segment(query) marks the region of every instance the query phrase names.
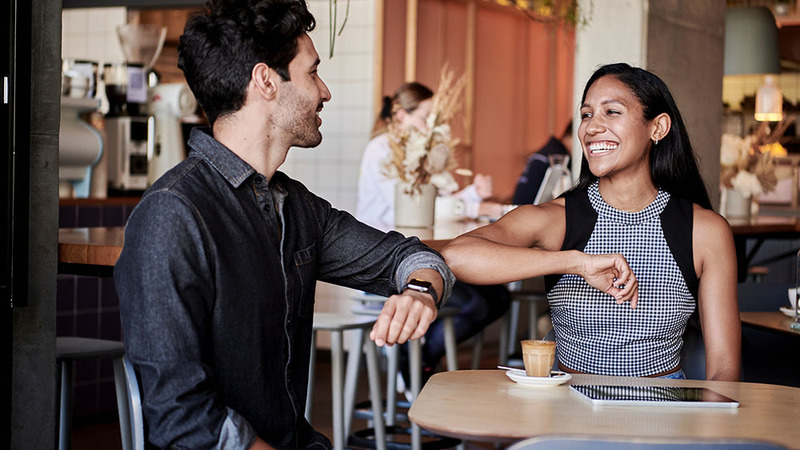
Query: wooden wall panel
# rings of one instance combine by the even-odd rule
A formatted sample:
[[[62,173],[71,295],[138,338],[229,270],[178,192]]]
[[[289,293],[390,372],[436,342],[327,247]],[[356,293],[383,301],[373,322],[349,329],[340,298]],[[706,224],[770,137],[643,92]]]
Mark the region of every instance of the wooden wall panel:
[[[477,173],[493,175],[496,195],[500,200],[510,198],[528,155],[545,143],[551,134],[559,134],[577,109],[572,99],[574,33],[533,21],[514,9],[479,0],[476,33],[475,78],[474,85],[475,100],[471,120],[473,126],[472,145],[460,148],[462,162]],[[467,0],[419,0],[416,61],[416,79],[435,89],[441,68],[446,62],[459,75],[467,70]],[[405,0],[387,0],[385,4],[384,37],[383,92],[388,95],[403,82],[405,50]],[[454,135],[464,139],[463,117],[457,117],[453,123]]]
[[[384,67],[382,77],[382,89],[383,95],[391,95],[396,88],[403,83],[404,79],[405,63],[405,28],[406,6],[405,0],[385,0],[384,5],[384,32],[383,55]]]
[[[473,166],[475,172],[493,175],[495,188],[502,196],[510,196],[521,168],[515,156],[524,148],[526,101],[521,93],[525,84],[529,82],[525,74],[526,61],[521,50],[526,48],[525,41],[519,37],[527,25],[526,20],[500,10],[481,10],[478,17],[476,70]]]

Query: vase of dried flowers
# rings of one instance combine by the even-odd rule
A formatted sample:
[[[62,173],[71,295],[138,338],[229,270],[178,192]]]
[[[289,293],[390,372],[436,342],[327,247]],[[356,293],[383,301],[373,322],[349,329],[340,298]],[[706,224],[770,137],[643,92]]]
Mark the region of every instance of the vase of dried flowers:
[[[395,227],[427,228],[433,226],[435,214],[435,201],[437,190],[432,184],[424,184],[415,189],[408,183],[396,183],[395,188]]]
[[[764,121],[753,134],[743,137],[730,134],[722,134],[720,154],[721,170],[720,175],[722,191],[720,210],[721,214],[729,218],[749,218],[757,207],[758,196],[776,189],[777,181],[774,160],[775,156],[786,156],[786,151],[779,144],[779,139],[794,118],[790,117],[777,124],[771,131]]]
[[[723,188],[720,201],[720,213],[727,218],[732,219],[749,219],[751,215],[753,199],[751,195],[747,195],[736,189]]]
[[[453,73],[444,68],[435,94],[432,100],[432,111],[426,119],[426,129],[409,128],[405,130],[395,126],[389,126],[389,139],[392,153],[384,169],[388,177],[397,179],[395,190],[395,225],[405,227],[431,227],[433,223],[436,193],[448,194],[454,192],[459,188],[450,171],[458,165],[453,154],[458,143],[457,139],[452,138],[449,122],[460,107],[461,99],[466,81],[464,77],[456,80]]]

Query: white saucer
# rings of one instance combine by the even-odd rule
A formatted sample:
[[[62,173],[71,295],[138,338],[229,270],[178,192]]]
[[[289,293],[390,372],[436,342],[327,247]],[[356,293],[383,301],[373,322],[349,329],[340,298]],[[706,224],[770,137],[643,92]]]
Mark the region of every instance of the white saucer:
[[[780,307],[780,311],[784,314],[788,316],[793,317],[795,316],[795,309],[787,306],[783,306],[785,307]]]
[[[520,369],[521,370],[510,370],[506,371],[506,375],[515,382],[522,385],[539,387],[554,386],[562,384],[571,379],[571,375],[567,373],[556,371],[552,371],[550,377],[531,377],[527,376],[525,371]]]

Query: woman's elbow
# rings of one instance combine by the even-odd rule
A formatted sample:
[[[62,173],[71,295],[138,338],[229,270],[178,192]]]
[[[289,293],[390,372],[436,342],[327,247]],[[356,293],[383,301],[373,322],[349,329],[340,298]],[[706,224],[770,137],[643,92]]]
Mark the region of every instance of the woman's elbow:
[[[441,250],[441,254],[445,260],[446,263],[457,277],[458,277],[465,263],[465,259],[456,239]]]

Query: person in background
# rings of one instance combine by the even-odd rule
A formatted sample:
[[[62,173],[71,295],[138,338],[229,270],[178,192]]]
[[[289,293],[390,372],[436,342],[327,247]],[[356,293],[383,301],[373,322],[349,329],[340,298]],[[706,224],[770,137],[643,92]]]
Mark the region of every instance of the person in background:
[[[390,229],[394,227],[394,196],[396,179],[386,175],[384,167],[391,153],[388,131],[388,126],[426,128],[426,119],[432,108],[433,90],[417,82],[401,84],[392,97],[385,97],[382,109],[374,127],[374,137],[368,144],[364,152],[360,168],[356,217],[363,222],[381,229]],[[502,316],[509,309],[510,295],[504,285],[472,285],[456,281],[448,305],[458,307],[461,311],[454,318],[456,341],[460,343],[473,336],[490,323]],[[441,320],[436,320],[427,332],[423,352],[424,375],[429,376],[445,353],[444,336],[444,326]],[[473,218],[477,217],[481,202],[492,195],[491,177],[476,174],[474,183],[454,195],[464,201]]]
[[[315,147],[322,141],[320,112],[331,95],[318,73],[320,59],[308,34],[316,24],[303,0],[217,0],[188,21],[178,47],[178,63],[212,127],[192,129],[189,157],[156,181],[143,196],[126,225],[125,244],[114,272],[127,356],[139,374],[148,439],[158,447],[203,449],[331,448],[330,441],[304,419],[316,281],[321,280],[389,297],[369,335],[379,345],[391,345],[422,337],[451,292],[453,276],[440,256],[416,239],[367,227],[278,170],[291,147]]]
[[[380,229],[391,229],[394,225],[394,200],[396,179],[385,175],[386,162],[391,154],[388,129],[392,123],[402,128],[415,127],[421,129],[426,127],[426,118],[431,113],[433,92],[428,87],[416,82],[401,84],[392,97],[384,96],[382,108],[373,127],[373,137],[367,145],[363,154],[360,167],[356,215],[359,220]],[[481,204],[493,194],[492,176],[476,174],[473,183],[452,195],[464,202],[466,215],[471,218],[477,218],[481,212]]]
[[[501,283],[545,274],[560,370],[607,375],[684,378],[681,363],[682,336],[694,311],[699,310],[706,355],[706,379],[734,381],[740,378],[741,326],[738,313],[736,257],[731,229],[725,219],[713,212],[684,123],[670,91],[660,78],[648,71],[621,63],[602,66],[588,80],[580,105],[580,123],[577,135],[583,150],[580,178],[574,189],[543,205],[521,205],[494,223],[456,238],[441,252],[459,280],[477,284]]]
[[[546,144],[537,151],[529,156],[526,166],[518,181],[512,200],[513,205],[533,204],[544,178],[546,171],[549,165],[548,155],[569,155],[572,144],[572,121],[570,120],[559,139],[552,135]]]

